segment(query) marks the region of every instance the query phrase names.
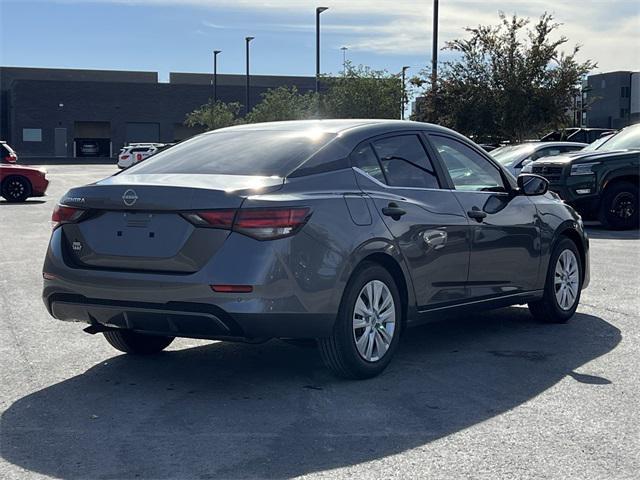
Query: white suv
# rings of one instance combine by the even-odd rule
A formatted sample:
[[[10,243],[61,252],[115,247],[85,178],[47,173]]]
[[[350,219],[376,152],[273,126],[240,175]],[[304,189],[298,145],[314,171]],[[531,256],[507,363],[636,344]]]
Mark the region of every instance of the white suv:
[[[122,148],[120,151],[117,164],[119,168],[127,168],[143,160],[169,145],[160,143],[132,143]]]

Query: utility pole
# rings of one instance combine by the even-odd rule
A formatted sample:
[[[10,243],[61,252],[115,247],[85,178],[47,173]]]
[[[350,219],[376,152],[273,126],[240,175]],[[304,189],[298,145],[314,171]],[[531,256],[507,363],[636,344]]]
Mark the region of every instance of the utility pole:
[[[255,37],[249,36],[245,38],[246,46],[246,91],[245,114],[248,114],[250,110],[250,71],[249,48],[249,44]]]
[[[406,98],[406,71],[411,67],[407,66],[403,66],[402,69],[402,79],[401,102],[401,120],[405,120]]]
[[[437,80],[438,72],[437,74],[438,54],[438,12],[439,0],[434,0],[433,7],[433,29],[432,52],[432,73],[431,78],[432,88],[435,92],[437,85]]]
[[[221,53],[221,50],[214,50],[213,52],[214,58],[213,67],[213,103],[215,104],[217,101],[217,55]]]
[[[316,10],[316,82],[315,89],[316,93],[319,93],[320,77],[320,14],[328,9],[328,7],[317,7]]]

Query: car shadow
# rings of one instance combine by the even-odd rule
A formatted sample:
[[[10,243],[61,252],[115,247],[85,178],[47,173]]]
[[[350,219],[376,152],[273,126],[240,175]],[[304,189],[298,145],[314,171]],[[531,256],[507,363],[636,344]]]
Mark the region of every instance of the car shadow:
[[[315,349],[301,348],[274,341],[257,346],[220,343],[166,352],[152,357],[114,356],[79,375],[16,400],[0,418],[1,457],[24,469],[61,478],[283,478],[367,462],[421,446],[508,411],[541,394],[561,380],[583,382],[590,388],[607,388],[610,380],[574,370],[615,348],[621,339],[620,330],[598,317],[579,313],[568,325],[543,325],[535,323],[524,308],[513,308],[431,324],[407,331],[394,361],[380,377],[365,381],[339,381],[324,369]]]
[[[37,204],[42,204],[47,202],[47,200],[43,199],[28,199],[22,202],[9,202],[3,199],[0,199],[0,205],[22,206],[26,205]]]
[[[610,230],[603,226],[599,225],[589,225],[586,229],[589,238],[594,239],[630,240],[636,240],[640,238],[640,230],[636,229],[630,230]]]

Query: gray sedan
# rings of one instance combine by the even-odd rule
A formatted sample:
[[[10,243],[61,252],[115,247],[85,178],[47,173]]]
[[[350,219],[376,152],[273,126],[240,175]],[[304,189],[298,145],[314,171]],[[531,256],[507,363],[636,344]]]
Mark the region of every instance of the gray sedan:
[[[563,154],[582,149],[588,145],[584,143],[574,142],[533,142],[521,144],[504,146],[494,150],[489,154],[503,166],[509,170],[513,175],[517,177],[525,165],[541,158]]]
[[[558,323],[570,320],[589,281],[588,240],[577,212],[548,191],[545,178],[522,174],[517,181],[502,166],[468,139],[448,129],[429,124],[378,120],[328,120],[257,124],[217,130],[191,138],[103,181],[69,190],[53,213],[53,230],[44,265],[44,302],[51,315],[60,320],[86,322],[88,334],[102,333],[113,347],[133,355],[160,352],[176,337],[256,342],[272,338],[316,339],[324,361],[336,374],[353,379],[376,376],[389,364],[405,328],[441,318],[448,313],[526,304],[540,321]]]

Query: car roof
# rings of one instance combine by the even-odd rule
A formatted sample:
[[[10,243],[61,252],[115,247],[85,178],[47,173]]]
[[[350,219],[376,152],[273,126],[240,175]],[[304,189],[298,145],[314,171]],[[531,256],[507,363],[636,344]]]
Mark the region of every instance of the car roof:
[[[327,133],[339,134],[352,129],[366,127],[374,129],[378,128],[383,129],[390,128],[394,130],[407,129],[422,129],[433,128],[447,130],[443,127],[426,123],[400,120],[376,119],[317,119],[313,120],[303,120],[270,122],[240,125],[218,129],[204,134],[213,134],[221,132],[238,131],[291,131],[318,130]]]

